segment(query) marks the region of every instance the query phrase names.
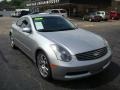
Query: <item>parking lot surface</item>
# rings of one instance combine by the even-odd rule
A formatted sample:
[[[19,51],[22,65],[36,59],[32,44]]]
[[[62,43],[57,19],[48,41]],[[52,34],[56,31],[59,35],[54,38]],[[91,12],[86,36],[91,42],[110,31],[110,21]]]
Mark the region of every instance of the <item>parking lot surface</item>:
[[[90,31],[100,35],[109,41],[111,47],[113,52],[113,55],[112,62],[108,68],[104,71],[99,74],[88,78],[80,79],[69,81],[56,81],[56,80],[49,82],[41,78],[37,70],[36,66],[32,61],[32,60],[27,57],[24,53],[19,50],[12,50],[9,44],[9,33],[11,26],[12,22],[16,19],[14,18],[7,17],[3,17],[1,18],[0,19],[0,90],[120,90],[120,21],[113,21],[111,20],[107,22],[93,22],[81,21],[78,19],[71,19],[74,23],[78,25],[78,27],[89,30]]]

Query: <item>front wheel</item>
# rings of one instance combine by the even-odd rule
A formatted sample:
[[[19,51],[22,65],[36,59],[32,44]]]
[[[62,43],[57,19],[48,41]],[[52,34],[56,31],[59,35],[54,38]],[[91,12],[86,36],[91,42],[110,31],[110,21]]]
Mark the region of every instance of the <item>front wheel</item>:
[[[50,67],[47,56],[46,55],[46,54],[40,51],[37,53],[36,60],[37,58],[37,65],[39,72],[42,77],[43,78],[49,80],[51,79],[51,71]]]

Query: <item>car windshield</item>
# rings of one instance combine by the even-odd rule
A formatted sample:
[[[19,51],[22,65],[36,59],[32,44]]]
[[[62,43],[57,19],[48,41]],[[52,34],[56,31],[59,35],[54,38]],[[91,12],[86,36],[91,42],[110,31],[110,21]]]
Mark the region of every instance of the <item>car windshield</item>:
[[[61,17],[53,16],[49,16],[47,17],[37,17],[33,18],[33,20],[36,30],[40,32],[53,32],[60,31],[73,30],[77,28],[69,21],[68,20]]]

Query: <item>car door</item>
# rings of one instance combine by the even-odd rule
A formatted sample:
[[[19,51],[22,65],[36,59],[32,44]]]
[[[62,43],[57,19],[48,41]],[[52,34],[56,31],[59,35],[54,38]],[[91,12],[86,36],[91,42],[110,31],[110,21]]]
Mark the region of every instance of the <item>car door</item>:
[[[23,19],[22,29],[27,28],[28,28],[32,31],[28,33],[29,32],[25,32],[22,30],[21,34],[21,38],[23,45],[23,49],[26,54],[30,56],[32,56],[32,50],[34,47],[35,42],[34,41],[32,37],[33,37],[32,29],[31,24],[29,18],[25,17],[24,21]]]
[[[15,44],[20,48],[22,48],[22,43],[20,39],[22,30],[21,26],[22,24],[22,22],[24,18],[19,18],[21,19],[18,19],[16,23],[12,25],[12,31],[14,32],[12,32],[14,39]]]
[[[33,36],[32,31],[31,24],[29,18],[26,17],[22,18],[21,22],[22,21],[21,25],[18,26],[18,28],[19,28],[17,32],[19,33],[15,34],[18,36],[16,36],[19,43],[20,50],[21,48],[23,52],[24,51],[27,55],[31,56],[32,52],[31,49],[32,51],[32,45],[33,47],[32,43],[33,45],[32,34]],[[24,32],[23,29],[25,28],[30,28],[31,32],[31,33]]]

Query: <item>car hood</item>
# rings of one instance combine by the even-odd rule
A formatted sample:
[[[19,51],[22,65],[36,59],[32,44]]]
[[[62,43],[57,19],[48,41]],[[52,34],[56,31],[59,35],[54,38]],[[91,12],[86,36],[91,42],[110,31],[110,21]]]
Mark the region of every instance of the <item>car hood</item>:
[[[99,36],[88,31],[81,29],[78,29],[74,30],[65,31],[51,32],[43,32],[39,33],[42,34],[42,35],[56,44],[63,46],[65,48],[69,49],[72,53],[73,54],[81,53],[97,49],[104,47],[105,45],[103,38],[102,38]]]

